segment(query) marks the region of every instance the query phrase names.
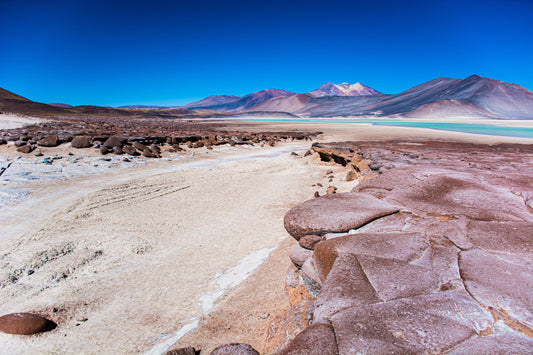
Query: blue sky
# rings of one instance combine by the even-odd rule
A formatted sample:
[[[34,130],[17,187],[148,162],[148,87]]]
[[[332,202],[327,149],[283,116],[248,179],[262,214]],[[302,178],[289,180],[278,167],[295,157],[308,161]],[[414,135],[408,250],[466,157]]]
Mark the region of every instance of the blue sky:
[[[533,2],[528,0],[484,1],[386,1],[378,0],[356,1],[257,1],[253,0],[241,1],[102,1],[98,0],[44,1],[0,0],[0,87],[40,102],[62,102],[74,105],[89,104],[115,106],[129,104],[180,105],[214,94],[242,95],[268,88],[278,88],[296,92],[308,92],[326,82],[360,82],[385,93],[398,93],[420,83],[442,76],[461,78],[474,74],[519,84],[533,91]]]

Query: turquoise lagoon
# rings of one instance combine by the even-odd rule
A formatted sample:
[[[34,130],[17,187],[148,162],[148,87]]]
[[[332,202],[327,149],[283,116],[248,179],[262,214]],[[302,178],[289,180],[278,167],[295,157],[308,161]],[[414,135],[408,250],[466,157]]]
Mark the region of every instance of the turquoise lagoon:
[[[312,118],[285,119],[267,118],[225,118],[226,121],[241,121],[264,122],[311,123],[342,123],[365,124],[370,124],[378,126],[413,127],[466,133],[526,138],[533,138],[533,127],[510,126],[510,125],[478,123],[472,122],[443,122],[421,121],[415,121],[383,119],[366,119]],[[503,120],[498,123],[506,123]]]

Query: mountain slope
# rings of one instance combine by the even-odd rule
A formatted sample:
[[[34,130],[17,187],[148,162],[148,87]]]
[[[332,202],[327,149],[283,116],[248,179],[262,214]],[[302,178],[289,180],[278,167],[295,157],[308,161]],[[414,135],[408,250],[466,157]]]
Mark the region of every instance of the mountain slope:
[[[202,107],[203,109],[207,109],[226,112],[240,112],[244,111],[249,110],[255,106],[275,97],[282,97],[294,95],[295,94],[284,90],[276,89],[267,89],[247,95],[237,100],[230,102],[222,104],[212,105]],[[193,109],[198,107],[188,107]]]
[[[441,113],[447,111],[450,115],[455,109],[458,114],[476,115],[485,116],[485,110],[489,117],[513,119],[533,119],[533,92],[518,85],[481,77],[474,75],[464,79],[438,78],[416,86],[396,95],[375,95],[365,96],[372,99],[367,102],[356,100],[351,97],[331,97],[326,106],[323,101],[316,105],[307,104],[305,108],[297,113],[315,117],[320,116],[330,117],[335,116],[385,116],[401,114],[406,114],[424,105],[445,100],[456,100],[468,103],[478,108],[472,111],[473,106],[463,105],[461,110],[457,111],[459,103],[453,104],[454,108],[450,107],[450,102],[443,101],[439,104]],[[432,111],[426,107],[424,112]]]
[[[495,118],[495,116],[469,102],[451,99],[446,99],[429,103],[421,106],[409,112],[402,115],[403,117],[410,118],[486,118]]]
[[[0,89],[0,112],[4,112],[31,115],[66,115],[74,113],[68,108],[58,107],[32,101],[23,97],[1,88]]]
[[[253,111],[271,111],[275,112],[280,111],[287,112],[291,113],[296,112],[304,108],[306,104],[314,98],[312,95],[308,94],[294,94],[296,95],[277,97],[273,98],[253,107]]]
[[[325,96],[355,96],[372,95],[381,94],[381,93],[371,88],[360,83],[350,84],[345,82],[338,84],[334,84],[329,82],[312,91],[309,94],[320,97]]]
[[[188,105],[181,106],[181,108],[191,108],[189,109],[198,108],[205,108],[211,106],[224,104],[232,102],[240,99],[242,97],[231,95],[214,95],[205,98],[201,100],[187,104]]]

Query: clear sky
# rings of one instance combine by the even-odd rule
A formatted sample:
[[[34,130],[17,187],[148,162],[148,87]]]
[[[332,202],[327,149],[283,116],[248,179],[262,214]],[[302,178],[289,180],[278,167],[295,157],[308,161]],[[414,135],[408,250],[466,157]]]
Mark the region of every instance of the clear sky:
[[[0,0],[0,87],[39,102],[60,102],[76,105],[87,104],[116,106],[130,104],[180,105],[214,94],[242,95],[268,88],[277,88],[297,92],[308,92],[326,82],[360,82],[384,93],[398,93],[420,83],[442,76],[460,78],[474,74],[519,84],[533,91],[533,0],[474,1],[436,0],[386,1],[382,0],[350,1],[233,0],[147,1],[79,0],[53,1]]]

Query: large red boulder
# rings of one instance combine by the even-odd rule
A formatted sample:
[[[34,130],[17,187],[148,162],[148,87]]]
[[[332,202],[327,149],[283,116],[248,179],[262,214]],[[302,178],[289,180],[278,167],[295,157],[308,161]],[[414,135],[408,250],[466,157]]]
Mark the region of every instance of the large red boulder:
[[[285,215],[284,222],[285,229],[297,240],[306,235],[313,234],[322,234],[332,232],[346,232],[352,229],[358,228],[375,219],[398,212],[399,208],[391,204],[381,200],[371,195],[362,193],[345,193],[328,195],[307,201],[293,208]]]

